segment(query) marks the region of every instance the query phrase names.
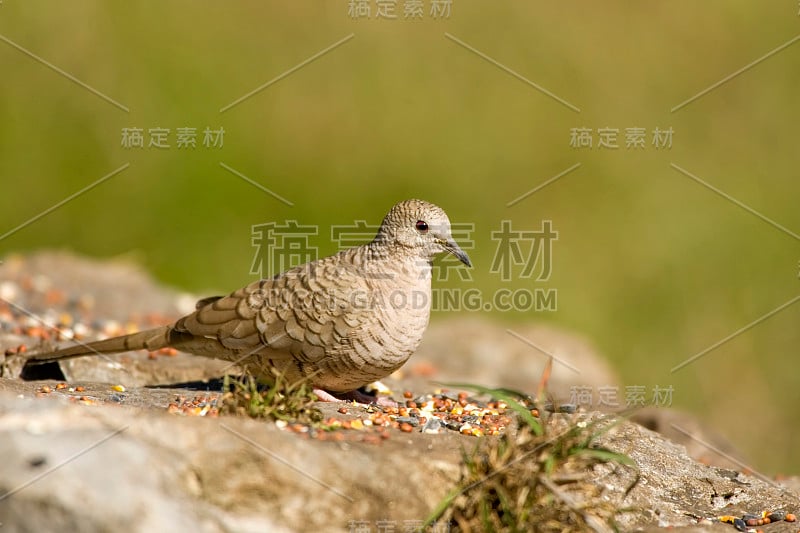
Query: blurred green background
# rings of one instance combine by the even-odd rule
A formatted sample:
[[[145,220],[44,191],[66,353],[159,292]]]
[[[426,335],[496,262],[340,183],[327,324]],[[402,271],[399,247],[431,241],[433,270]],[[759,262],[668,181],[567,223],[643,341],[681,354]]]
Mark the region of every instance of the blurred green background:
[[[346,1],[135,2],[6,0],[0,4],[0,184],[0,235],[127,163],[127,169],[0,242],[0,253],[61,247],[97,257],[132,255],[164,282],[198,292],[232,290],[251,279],[250,225],[292,219],[321,226],[320,253],[335,251],[326,231],[331,224],[363,219],[376,224],[394,201],[417,196],[444,206],[453,221],[474,223],[473,282],[446,281],[443,286],[478,287],[487,294],[502,287],[542,287],[558,289],[558,311],[495,313],[497,320],[553,322],[586,335],[612,360],[627,385],[674,386],[673,405],[694,411],[737,444],[765,473],[799,472],[798,305],[791,305],[673,374],[671,368],[799,295],[800,241],[670,167],[676,164],[791,231],[800,232],[799,133],[800,43],[792,44],[673,113],[671,109],[800,34],[797,0],[758,3],[741,1],[575,2],[453,0],[449,18],[434,20],[427,0],[422,20],[403,19],[404,1],[397,3],[397,20],[372,18],[352,19]],[[504,280],[489,271],[497,245],[490,236],[506,218],[518,229],[537,229],[546,218],[559,233],[550,281]],[[121,129],[170,127],[170,150],[122,148]],[[225,128],[224,147],[191,149],[175,148],[176,127]],[[584,149],[570,147],[571,128],[619,128],[618,150]],[[219,109],[352,33],[354,38],[223,113]],[[444,36],[446,32],[580,109],[578,113]],[[130,109],[127,113],[4,41],[10,40]],[[220,161],[294,203],[291,208],[220,167]],[[646,128],[646,148],[624,149],[624,129]],[[672,149],[655,149],[650,138],[655,127],[674,129]],[[509,208],[506,204],[577,163],[582,166]]]

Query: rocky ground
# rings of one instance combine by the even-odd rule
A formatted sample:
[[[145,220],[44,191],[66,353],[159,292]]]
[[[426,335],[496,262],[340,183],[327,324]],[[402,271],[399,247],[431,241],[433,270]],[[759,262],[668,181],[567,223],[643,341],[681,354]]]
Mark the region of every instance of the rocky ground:
[[[556,399],[568,400],[573,385],[608,386],[619,382],[611,369],[584,339],[552,328],[496,325],[476,318],[434,318],[422,346],[406,367],[384,383],[401,406],[393,411],[357,405],[317,404],[329,426],[324,432],[304,425],[219,415],[220,375],[229,370],[225,363],[170,351],[84,358],[39,368],[33,375],[20,376],[24,354],[79,339],[90,339],[163,323],[193,308],[194,297],[160,287],[142,272],[126,263],[89,261],[66,254],[45,253],[24,257],[6,257],[0,268],[0,450],[0,531],[161,531],[414,531],[461,478],[463,453],[499,437],[491,434],[514,431],[513,413],[503,405],[441,384],[456,381],[535,391],[547,359],[541,349],[558,356],[548,387]],[[621,510],[616,520],[623,530],[674,529],[736,531],[733,525],[699,519],[764,511],[800,512],[796,481],[762,479],[735,470],[736,454],[731,445],[703,432],[701,424],[685,415],[661,408],[634,413],[635,422],[623,421],[598,437],[598,444],[631,457],[636,466],[600,464],[586,474],[606,502]],[[615,415],[582,412],[553,414],[550,420],[572,425]],[[673,432],[674,442],[648,428],[667,431],[675,421],[692,430],[692,438]],[[759,527],[765,531],[798,531],[798,524],[783,521]],[[435,531],[456,530],[441,521]]]

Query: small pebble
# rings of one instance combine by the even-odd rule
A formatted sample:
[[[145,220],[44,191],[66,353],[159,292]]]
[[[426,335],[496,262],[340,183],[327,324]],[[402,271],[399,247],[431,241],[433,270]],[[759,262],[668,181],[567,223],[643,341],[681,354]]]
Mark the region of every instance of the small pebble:
[[[404,416],[400,416],[395,419],[398,423],[403,424],[408,424],[412,426],[413,427],[415,427],[419,425],[419,419],[415,417]]]
[[[433,434],[437,434],[441,432],[442,424],[439,418],[432,418],[426,422],[422,429],[423,433]]]
[[[461,425],[458,421],[446,419],[443,422],[446,428],[451,430],[458,431],[460,430]]]

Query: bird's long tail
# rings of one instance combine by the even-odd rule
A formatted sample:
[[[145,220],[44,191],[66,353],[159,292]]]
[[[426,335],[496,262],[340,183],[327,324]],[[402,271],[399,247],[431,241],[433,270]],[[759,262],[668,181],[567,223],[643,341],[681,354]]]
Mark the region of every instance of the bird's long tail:
[[[33,354],[27,357],[26,364],[34,365],[83,356],[117,353],[145,349],[151,351],[170,346],[170,340],[174,331],[170,325],[118,337],[86,343],[81,343],[49,353]]]

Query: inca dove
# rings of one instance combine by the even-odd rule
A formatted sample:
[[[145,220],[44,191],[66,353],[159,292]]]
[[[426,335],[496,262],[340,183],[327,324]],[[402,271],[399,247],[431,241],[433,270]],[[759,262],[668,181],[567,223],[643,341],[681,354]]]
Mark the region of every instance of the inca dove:
[[[324,391],[339,393],[351,391],[388,375],[403,365],[417,347],[428,323],[431,304],[431,272],[433,256],[443,252],[451,253],[467,266],[471,266],[469,258],[453,240],[447,215],[440,207],[420,200],[407,200],[394,205],[384,219],[374,241],[291,269],[272,278],[257,281],[224,297],[212,297],[198,301],[196,311],[170,325],[133,334],[66,348],[51,353],[33,355],[28,363],[33,364],[85,355],[171,347],[185,352],[232,361],[258,376],[271,378],[270,366],[283,372],[290,381],[307,375],[323,400],[337,399]]]

